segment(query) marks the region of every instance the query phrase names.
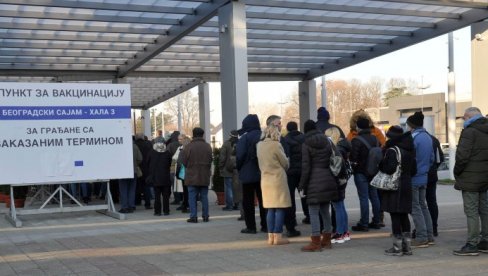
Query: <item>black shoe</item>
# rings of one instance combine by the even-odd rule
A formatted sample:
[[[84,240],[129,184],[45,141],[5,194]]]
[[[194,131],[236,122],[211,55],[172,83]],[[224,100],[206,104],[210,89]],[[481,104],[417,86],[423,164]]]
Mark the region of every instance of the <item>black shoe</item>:
[[[309,217],[305,217],[302,221],[303,224],[310,224],[310,218]]]
[[[154,213],[154,216],[161,216],[161,213]]]
[[[182,204],[178,201],[174,201],[169,204],[171,205],[178,205]]]
[[[130,212],[129,209],[123,208],[118,211],[120,213],[129,213]]]
[[[301,235],[301,232],[297,230],[293,229],[289,231],[287,231],[287,237],[296,237]]]
[[[153,207],[149,206],[145,206],[145,209],[148,210],[153,209]]]
[[[237,218],[238,221],[242,221],[245,219],[243,218],[245,217],[241,216]]]
[[[351,227],[352,231],[363,232],[368,232],[369,230],[369,228],[365,226],[358,224],[356,225]]]
[[[195,217],[193,218],[191,218],[187,219],[187,222],[190,223],[198,223],[198,219]]]
[[[131,210],[132,212],[136,210],[136,207],[130,207],[128,208],[130,212]]]
[[[180,212],[185,213],[189,213],[189,209],[188,208],[184,208],[180,210],[182,211]]]
[[[268,233],[268,231],[267,227],[262,227],[261,226],[260,231],[264,233]]]
[[[175,209],[179,211],[182,210],[184,208],[181,204],[180,206]]]
[[[203,217],[203,222],[209,222],[209,217]]]
[[[488,253],[488,241],[484,240],[483,240],[478,243],[477,248],[479,252]]]
[[[167,216],[171,213],[167,212],[164,212],[163,215],[165,216]]]
[[[231,208],[234,210],[239,210],[239,206],[236,204]]]
[[[433,231],[433,235],[434,237],[438,237],[438,233],[437,229],[434,229]]]
[[[255,229],[251,229],[245,228],[241,230],[241,233],[246,234],[255,234],[257,233]]]
[[[233,211],[233,208],[231,207],[224,207],[223,206],[222,211]]]
[[[414,239],[416,238],[416,229],[413,229],[411,234],[411,238]]]
[[[368,227],[372,229],[381,229],[381,227],[379,223],[374,223],[372,222],[368,224]]]
[[[453,254],[459,256],[477,256],[479,255],[478,248],[479,247],[471,245],[469,244],[465,244],[461,249],[453,251]]]

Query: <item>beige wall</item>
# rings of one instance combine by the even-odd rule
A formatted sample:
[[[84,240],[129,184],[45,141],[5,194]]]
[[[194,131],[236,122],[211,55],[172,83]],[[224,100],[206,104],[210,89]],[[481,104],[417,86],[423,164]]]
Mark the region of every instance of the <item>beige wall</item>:
[[[411,96],[407,96],[391,99],[388,107],[380,108],[379,119],[380,125],[389,126],[399,124],[401,117],[405,118],[411,115],[416,111],[420,111],[423,105],[424,116],[432,116],[434,124],[434,133],[441,143],[447,143],[447,124],[446,101],[444,93],[433,93],[435,94],[430,94]],[[471,105],[471,102],[458,102],[456,105],[456,117],[460,119],[463,115],[465,109]],[[456,139],[458,139],[462,126],[462,119],[457,120],[456,135]]]
[[[472,40],[471,44],[472,62],[472,100],[473,106],[480,108],[484,115],[488,113],[488,22],[484,22],[476,23],[471,26],[471,36]],[[476,39],[474,35],[479,34],[481,35],[481,39]]]

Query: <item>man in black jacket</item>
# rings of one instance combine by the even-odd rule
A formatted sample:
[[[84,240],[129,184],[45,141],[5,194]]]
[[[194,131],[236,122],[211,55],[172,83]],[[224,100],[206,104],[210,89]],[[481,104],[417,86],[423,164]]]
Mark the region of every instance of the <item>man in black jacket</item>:
[[[288,146],[290,165],[287,174],[288,185],[291,197],[292,207],[288,208],[285,217],[285,224],[287,231],[287,237],[293,237],[298,236],[302,233],[294,228],[297,224],[296,215],[295,190],[297,189],[300,182],[302,155],[302,145],[306,137],[298,130],[298,126],[296,122],[290,121],[286,127],[288,134],[282,140]],[[304,209],[307,207],[305,198],[302,202],[302,208]]]
[[[488,119],[483,117],[480,110],[475,107],[471,107],[465,110],[464,118],[464,128],[461,133],[456,153],[456,161],[454,169],[454,175],[456,179],[455,189],[462,191],[464,209],[467,219],[467,227],[468,231],[467,244],[460,249],[452,251],[455,255],[468,256],[475,256],[481,252],[488,253],[488,198],[487,194],[488,186]],[[481,221],[481,232],[480,229],[480,219]]]

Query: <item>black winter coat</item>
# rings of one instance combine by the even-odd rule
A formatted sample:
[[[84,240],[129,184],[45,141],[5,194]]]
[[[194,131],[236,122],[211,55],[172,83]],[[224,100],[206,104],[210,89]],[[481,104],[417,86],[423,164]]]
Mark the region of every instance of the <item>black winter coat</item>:
[[[351,142],[352,149],[351,150],[350,159],[352,167],[355,173],[359,173],[367,175],[367,163],[369,151],[366,145],[362,141],[357,138],[353,138]],[[359,136],[363,137],[372,147],[377,146],[377,142],[380,146],[379,142],[375,136],[371,134],[371,130],[367,129],[359,131]]]
[[[138,147],[141,152],[143,157],[143,161],[140,165],[141,171],[142,169],[143,177],[145,178],[150,174],[149,170],[148,159],[150,152],[153,151],[153,147],[152,142],[141,139],[136,139],[135,143]]]
[[[488,119],[481,117],[467,126],[461,133],[456,153],[456,161],[454,169],[454,173],[456,180],[455,189],[464,191],[475,192],[484,192],[488,190]]]
[[[148,160],[149,170],[149,175],[146,179],[146,184],[152,185],[156,187],[165,186],[171,186],[170,173],[170,169],[172,158],[171,154],[167,151],[162,152],[158,152],[153,149],[149,154]]]
[[[412,207],[412,190],[411,177],[416,174],[416,169],[415,152],[413,143],[413,139],[409,131],[401,136],[390,139],[386,142],[384,151],[385,155],[379,166],[380,171],[388,174],[392,174],[395,172],[398,162],[395,151],[392,149],[395,145],[400,149],[401,155],[401,166],[402,172],[401,174],[400,185],[397,191],[381,191],[381,210],[390,213],[411,213]]]
[[[283,140],[286,144],[288,148],[289,152],[289,156],[290,166],[286,174],[296,176],[300,176],[301,172],[302,160],[302,145],[305,140],[305,136],[301,132],[294,130],[296,131],[291,131],[285,136]]]
[[[305,133],[305,141],[302,147],[302,170],[299,189],[302,189],[307,196],[307,204],[317,204],[326,203],[332,201],[336,201],[339,199],[338,192],[338,184],[330,169],[330,158],[332,151],[331,144],[326,136],[317,130],[313,130]]]

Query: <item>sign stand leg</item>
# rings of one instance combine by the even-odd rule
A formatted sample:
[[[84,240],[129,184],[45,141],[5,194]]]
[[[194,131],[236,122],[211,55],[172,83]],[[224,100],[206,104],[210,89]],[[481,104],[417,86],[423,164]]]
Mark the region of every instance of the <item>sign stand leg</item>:
[[[22,222],[21,220],[17,218],[17,215],[15,205],[14,197],[13,186],[10,186],[10,198],[11,202],[9,211],[5,216],[5,217],[14,227],[18,228],[22,227]]]
[[[120,213],[116,211],[115,206],[113,202],[113,200],[110,189],[110,181],[107,181],[107,190],[106,199],[108,207],[107,210],[100,210],[96,212],[98,212],[111,217],[121,220],[126,220],[127,218],[125,214]]]

